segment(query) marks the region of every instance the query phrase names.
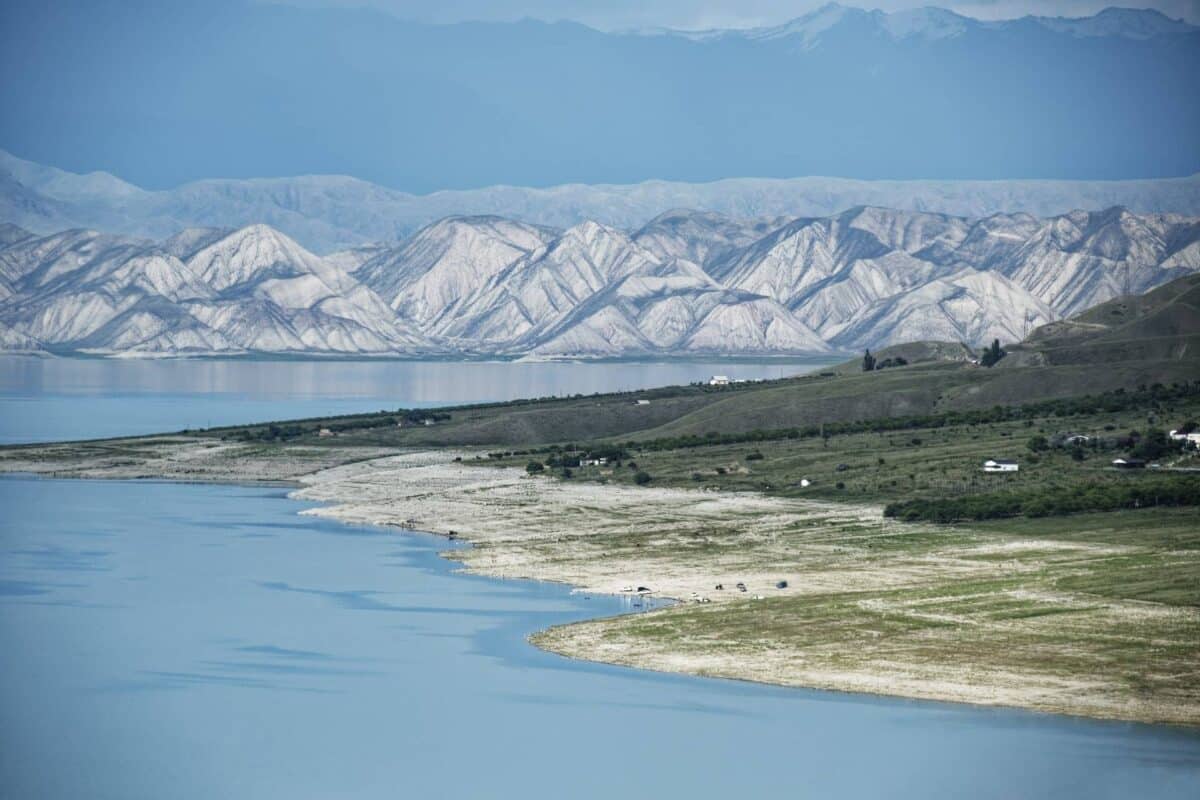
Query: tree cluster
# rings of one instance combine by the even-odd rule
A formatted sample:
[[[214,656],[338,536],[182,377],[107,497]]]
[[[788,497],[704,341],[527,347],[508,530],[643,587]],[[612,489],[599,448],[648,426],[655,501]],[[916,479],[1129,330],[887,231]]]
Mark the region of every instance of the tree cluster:
[[[1175,477],[1155,477],[1127,482],[1081,487],[1054,487],[1002,492],[952,498],[918,499],[889,503],[884,510],[884,516],[907,521],[925,521],[943,523],[1004,518],[1020,516],[1034,517],[1057,516],[1083,512],[1110,511],[1161,506],[1200,506],[1200,480]]]
[[[984,349],[981,354],[980,361],[981,366],[990,368],[999,362],[1007,353],[1001,347],[998,339],[994,339],[990,347]]]
[[[864,372],[886,369],[892,367],[904,366],[908,364],[906,359],[898,356],[894,357],[889,357],[880,361],[867,349],[865,352],[862,364],[862,368]]]

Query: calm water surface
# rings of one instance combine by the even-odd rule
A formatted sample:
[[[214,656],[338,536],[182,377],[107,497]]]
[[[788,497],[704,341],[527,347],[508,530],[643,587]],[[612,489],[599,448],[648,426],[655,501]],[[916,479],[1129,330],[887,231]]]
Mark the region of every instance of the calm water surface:
[[[762,797],[847,798],[1195,798],[1200,795],[1200,735],[1184,730],[1095,722],[1019,712],[774,688],[575,663],[532,649],[523,637],[547,625],[625,610],[620,599],[571,595],[565,587],[461,576],[435,554],[448,543],[426,536],[352,527],[296,514],[304,507],[276,490],[158,483],[80,482],[11,478],[0,484],[0,797],[23,798],[697,798]]]
[[[0,356],[0,444],[117,436],[324,415],[582,393],[586,394],[690,383],[719,373],[740,379],[777,378],[806,372],[837,361],[828,359],[747,362],[711,361],[552,363],[355,361],[177,360],[50,359]]]

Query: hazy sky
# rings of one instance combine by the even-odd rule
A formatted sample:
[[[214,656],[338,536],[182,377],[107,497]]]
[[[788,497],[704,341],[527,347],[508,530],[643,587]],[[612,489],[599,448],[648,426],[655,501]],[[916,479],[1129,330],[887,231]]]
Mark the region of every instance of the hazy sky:
[[[268,0],[292,5],[372,7],[386,10],[402,18],[438,22],[469,20],[511,20],[528,17],[546,20],[575,20],[604,30],[648,26],[661,26],[686,29],[717,27],[749,27],[784,22],[825,4],[828,0]],[[943,0],[865,0],[842,4],[891,11],[933,5],[951,9],[968,16],[990,19],[1014,18],[1028,14],[1052,16],[1088,16],[1109,6],[1156,9],[1173,18],[1183,18],[1200,25],[1200,0]]]
[[[1199,34],[1169,35],[1150,43],[1130,37],[1082,38],[1029,25],[982,28],[948,39],[882,37],[855,15],[830,32],[835,47],[796,48],[788,42],[747,46],[739,39],[691,43],[667,37],[610,36],[577,25],[507,24],[489,27],[421,24],[432,20],[570,18],[604,29],[651,25],[690,27],[774,24],[809,11],[817,0],[651,0],[615,0],[603,6],[586,0],[216,0],[0,0],[0,147],[22,158],[79,172],[105,170],[146,188],[164,188],[203,178],[344,174],[415,193],[501,184],[528,185],[822,175],[869,179],[1139,178],[1190,175],[1200,170]],[[1087,0],[1063,0],[1038,12],[1080,15]],[[1016,0],[996,0],[987,11],[1017,13]],[[349,9],[362,1],[377,4],[366,13]],[[893,4],[922,0],[865,0]]]

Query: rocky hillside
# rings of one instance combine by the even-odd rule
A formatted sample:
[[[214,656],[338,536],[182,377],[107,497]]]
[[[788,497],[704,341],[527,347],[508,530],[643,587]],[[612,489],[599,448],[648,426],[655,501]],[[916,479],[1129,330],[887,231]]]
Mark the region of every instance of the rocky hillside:
[[[236,229],[188,229],[159,242],[77,229],[40,237],[10,225],[0,228],[0,329],[3,348],[137,355],[252,353],[617,357],[674,354],[814,354],[922,340],[957,341],[973,346],[992,340],[1019,342],[1035,329],[1119,296],[1135,295],[1200,269],[1200,220],[1172,215],[1138,215],[1119,207],[1040,218],[1025,214],[1000,214],[978,219],[874,207],[860,207],[829,217],[735,219],[710,212],[671,210],[633,231],[589,221],[560,230],[493,216],[445,218],[398,243],[370,245],[319,257],[266,224]]]

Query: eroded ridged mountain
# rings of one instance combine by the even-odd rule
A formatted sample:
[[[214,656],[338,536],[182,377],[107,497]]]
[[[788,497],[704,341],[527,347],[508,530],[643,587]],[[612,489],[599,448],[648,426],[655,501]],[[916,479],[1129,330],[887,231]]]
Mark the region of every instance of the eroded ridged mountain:
[[[672,210],[631,232],[590,221],[561,230],[493,216],[452,217],[436,222],[398,243],[366,246],[319,257],[265,224],[238,229],[188,229],[159,242],[74,230],[39,238],[10,225],[0,230],[0,323],[4,348],[164,355],[213,352],[601,357],[677,354],[791,354],[845,351],[915,340],[957,340],[973,347],[993,339],[1018,342],[1036,327],[1121,295],[1137,294],[1200,268],[1200,220],[1170,214],[1138,215],[1119,207],[1040,219],[1027,214],[999,214],[977,219],[875,207],[859,207],[828,217],[736,219],[708,212]]]
[[[0,319],[11,333],[39,341],[44,347],[110,354],[270,353],[434,353],[439,349],[391,310],[375,293],[332,262],[316,257],[270,227],[256,225],[234,231],[186,231],[160,244],[76,229],[45,237],[24,237],[0,250],[0,279],[11,293],[0,305]]]

